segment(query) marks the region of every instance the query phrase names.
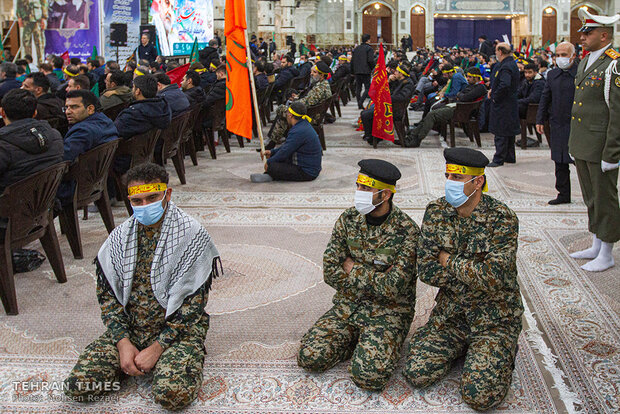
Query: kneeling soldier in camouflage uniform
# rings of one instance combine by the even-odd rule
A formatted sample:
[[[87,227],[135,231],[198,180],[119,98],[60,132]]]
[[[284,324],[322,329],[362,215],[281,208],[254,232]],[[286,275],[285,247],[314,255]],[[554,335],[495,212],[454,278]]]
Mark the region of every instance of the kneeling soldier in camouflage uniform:
[[[299,101],[303,102],[307,107],[313,106],[324,101],[332,96],[331,88],[327,79],[330,69],[324,62],[318,62],[311,70],[311,86],[304,92],[305,96],[300,97]],[[276,116],[269,135],[271,141],[267,144],[266,149],[271,150],[277,145],[281,144],[287,133],[289,127],[286,119],[286,115],[288,110],[288,105],[282,104],[276,110]]]
[[[395,183],[401,176],[400,171],[390,163],[380,160],[363,160],[359,162],[361,169],[357,182],[355,208],[348,209],[340,216],[334,227],[331,239],[324,254],[324,281],[337,291],[333,299],[334,306],[318,320],[302,339],[298,357],[298,365],[310,371],[322,372],[352,357],[350,368],[352,379],[357,385],[368,390],[379,391],[385,387],[401,354],[402,344],[409,331],[414,314],[416,278],[416,250],[419,228],[413,220],[392,203],[392,196],[395,191]]]
[[[206,229],[171,202],[171,189],[167,188],[168,176],[164,168],[153,164],[143,164],[128,171],[129,197],[135,214],[112,232],[97,255],[97,294],[102,312],[102,319],[107,328],[103,335],[86,347],[65,383],[65,393],[76,401],[87,402],[93,397],[119,388],[119,381],[127,376],[141,376],[152,371],[152,393],[156,402],[168,409],[180,409],[190,404],[197,396],[202,384],[205,351],[204,342],[209,325],[209,315],[204,311],[212,278],[216,276],[219,255]]]
[[[454,360],[465,355],[465,361],[461,381],[461,394],[465,402],[477,410],[486,410],[499,404],[505,396],[511,382],[523,309],[517,277],[516,259],[518,232],[518,220],[514,212],[501,202],[480,192],[488,190],[483,168],[490,163],[486,156],[477,150],[462,148],[451,148],[444,151],[446,162],[446,196],[430,203],[427,207],[423,221],[418,251],[418,273],[421,281],[440,288],[436,298],[436,305],[427,324],[416,331],[409,348],[409,355],[404,372],[405,377],[414,387],[426,387],[436,382],[448,373]]]

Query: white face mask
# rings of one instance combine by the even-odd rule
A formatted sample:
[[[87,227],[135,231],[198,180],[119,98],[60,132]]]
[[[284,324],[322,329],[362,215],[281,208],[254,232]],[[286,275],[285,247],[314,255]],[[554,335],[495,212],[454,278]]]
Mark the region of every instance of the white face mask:
[[[380,205],[383,201],[375,206],[373,203],[373,197],[374,193],[370,191],[366,191],[356,190],[355,195],[355,202],[354,200],[355,207],[360,214],[364,215],[368,214],[373,211],[376,207]],[[382,190],[377,193],[378,194],[385,190]]]
[[[557,57],[556,59],[556,63],[559,68],[563,70],[567,69],[572,65],[571,58],[567,57]]]

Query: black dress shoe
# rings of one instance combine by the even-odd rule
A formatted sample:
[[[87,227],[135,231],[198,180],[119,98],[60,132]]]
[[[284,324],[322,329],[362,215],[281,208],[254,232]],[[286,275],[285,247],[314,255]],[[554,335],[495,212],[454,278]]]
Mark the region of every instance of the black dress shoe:
[[[503,164],[503,163],[501,164],[493,162],[490,163],[486,166],[492,168],[496,167],[504,165]]]
[[[273,141],[271,141],[265,145],[265,150],[272,150],[274,147],[275,149],[276,143]],[[261,149],[259,148],[255,150],[258,152],[261,152]]]
[[[549,201],[548,202],[549,205],[570,204],[571,203],[570,199],[566,199],[558,197],[557,198]]]

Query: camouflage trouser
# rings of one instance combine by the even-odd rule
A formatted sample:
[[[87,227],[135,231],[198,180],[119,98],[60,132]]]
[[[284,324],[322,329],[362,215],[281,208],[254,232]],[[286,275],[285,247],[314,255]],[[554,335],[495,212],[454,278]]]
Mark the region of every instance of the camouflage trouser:
[[[433,323],[432,319],[424,326],[417,330],[409,346],[409,355],[403,374],[414,387],[426,387],[438,381],[448,373],[454,360],[466,354],[460,387],[462,399],[475,410],[487,410],[499,404],[504,398],[511,383],[518,338],[521,328],[520,323],[516,325],[510,323],[498,324],[472,334],[467,325],[461,318],[449,319],[442,323]]]
[[[374,391],[379,391],[383,389],[391,376],[400,357],[401,348],[410,327],[412,316],[408,315],[402,316],[389,315],[378,317],[370,317],[357,312],[348,318],[344,316],[342,311],[337,304],[321,317],[302,339],[297,359],[299,366],[309,371],[322,372],[331,368],[340,362],[352,358],[349,369],[352,379],[359,387]]]
[[[45,59],[44,49],[45,43],[43,32],[40,25],[40,21],[33,22],[25,22],[22,30],[22,34],[23,54],[33,55],[31,46],[32,44],[32,38],[34,38],[34,43],[36,48],[37,58],[42,61]]]
[[[152,371],[152,392],[155,402],[170,410],[175,410],[183,408],[195,401],[202,384],[204,359],[205,355],[204,337],[196,336],[188,336],[174,342],[171,346],[164,350]],[[83,402],[89,402],[89,396],[103,395],[115,384],[113,391],[118,390],[118,385],[121,379],[128,377],[121,372],[119,354],[115,343],[106,332],[100,338],[89,344],[81,355],[66,381],[66,388],[65,393],[76,401]],[[131,334],[130,341],[140,350],[145,348],[151,344],[156,336],[148,336],[151,341],[141,340],[139,335]]]
[[[275,142],[277,145],[281,144],[286,136],[289,128],[286,118],[286,113],[288,108],[284,105],[279,105],[276,110],[276,114],[274,122],[269,135],[271,141]]]

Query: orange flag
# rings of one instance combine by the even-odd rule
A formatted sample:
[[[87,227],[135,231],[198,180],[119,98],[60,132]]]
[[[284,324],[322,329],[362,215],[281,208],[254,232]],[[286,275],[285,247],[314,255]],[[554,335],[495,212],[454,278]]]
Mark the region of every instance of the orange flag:
[[[250,86],[249,72],[247,62],[245,31],[247,27],[246,21],[245,0],[226,0],[225,7],[225,29],[227,56],[226,61],[227,68],[226,87],[226,124],[229,131],[239,136],[251,139],[252,135],[252,100]]]
[[[373,116],[374,118],[372,132],[372,136],[378,138],[394,142],[394,132],[391,95],[390,93],[387,73],[385,63],[383,45],[381,42],[378,61],[374,71],[374,75],[370,86],[368,95],[375,104]]]

